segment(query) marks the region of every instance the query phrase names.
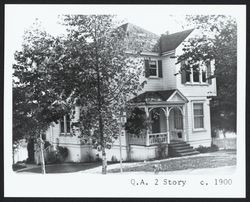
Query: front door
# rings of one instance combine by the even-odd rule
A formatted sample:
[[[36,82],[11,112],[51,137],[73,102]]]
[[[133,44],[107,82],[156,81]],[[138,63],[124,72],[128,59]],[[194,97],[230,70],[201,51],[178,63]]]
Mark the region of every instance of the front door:
[[[170,134],[170,140],[182,140],[184,139],[183,126],[183,117],[181,112],[180,109],[176,108],[173,108],[170,112],[169,118]]]
[[[159,110],[154,110],[153,109],[151,118],[152,124],[152,133],[160,133],[160,126],[161,128],[160,121],[160,115]]]

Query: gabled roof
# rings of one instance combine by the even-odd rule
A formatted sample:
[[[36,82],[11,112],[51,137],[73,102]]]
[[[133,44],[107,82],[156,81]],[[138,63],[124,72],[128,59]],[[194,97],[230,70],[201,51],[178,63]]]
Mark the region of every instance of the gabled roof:
[[[153,91],[147,91],[130,100],[130,102],[136,103],[151,102],[155,102],[153,101],[159,102],[163,101],[163,102],[167,101],[171,101],[170,99],[177,94],[179,95],[179,96],[183,101],[184,102],[188,102],[187,98],[178,90],[177,89],[173,89],[173,90]]]
[[[158,35],[157,35],[138,26],[131,23],[127,23],[120,26],[120,27],[124,29],[125,33],[126,49],[132,51],[138,51],[138,50],[146,52],[151,52],[162,53],[176,49],[189,35],[194,29],[191,29],[171,34],[167,35],[162,34],[160,38]]]
[[[160,38],[159,36],[138,26],[131,23],[127,23],[122,25],[121,26],[124,30],[126,34],[125,38],[126,42],[127,50],[136,51],[134,50],[138,51],[139,49],[143,51],[154,51],[154,49],[157,43]]]
[[[162,53],[176,49],[189,35],[194,29],[191,29],[183,31],[168,35],[162,35],[160,41],[160,49],[161,53]]]

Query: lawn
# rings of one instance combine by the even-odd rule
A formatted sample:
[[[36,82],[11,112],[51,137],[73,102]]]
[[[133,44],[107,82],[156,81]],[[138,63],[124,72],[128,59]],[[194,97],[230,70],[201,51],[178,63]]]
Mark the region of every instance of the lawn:
[[[187,158],[180,158],[161,160],[161,161],[157,163],[153,162],[146,162],[141,165],[132,167],[127,167],[123,168],[123,172],[141,172],[139,171],[148,172],[154,172],[154,168],[158,163],[158,167],[161,167],[161,171],[172,171],[190,169],[210,168],[214,168],[224,166],[229,166],[236,165],[236,151],[230,150],[232,151],[226,150],[228,151],[219,151],[210,153],[206,156],[201,155],[197,156],[191,156]],[[108,170],[108,172],[113,173],[120,172],[120,168],[115,168],[117,169],[112,169]]]
[[[46,165],[46,173],[67,173],[76,172],[80,171],[97,167],[101,165],[102,164],[98,163],[94,162],[95,163],[70,163],[56,164]],[[18,172],[20,173],[24,172],[37,173],[42,173],[41,166],[39,166],[25,170],[22,170]]]

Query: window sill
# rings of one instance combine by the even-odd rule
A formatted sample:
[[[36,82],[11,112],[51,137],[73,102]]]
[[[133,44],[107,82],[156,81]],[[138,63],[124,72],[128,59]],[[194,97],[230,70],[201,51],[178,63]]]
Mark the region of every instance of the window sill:
[[[203,132],[208,131],[204,128],[196,128],[198,129],[193,129],[193,132]]]
[[[60,136],[63,137],[71,137],[74,136],[70,133],[60,133]]]
[[[161,77],[155,76],[149,76],[148,79],[161,79]]]
[[[186,83],[182,85],[189,86],[208,86],[210,85],[206,83],[202,83],[195,82],[191,83]]]

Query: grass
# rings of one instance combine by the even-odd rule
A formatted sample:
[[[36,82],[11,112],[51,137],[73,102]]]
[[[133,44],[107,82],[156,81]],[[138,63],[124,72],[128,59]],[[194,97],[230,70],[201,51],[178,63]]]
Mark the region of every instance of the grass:
[[[219,167],[224,166],[229,166],[236,165],[236,151],[219,151],[217,152],[213,152],[212,154],[211,152],[209,156],[195,156],[188,158],[180,158],[164,160],[158,163],[151,162],[147,162],[142,165],[138,166],[130,167],[125,167],[122,172],[141,172],[139,171],[148,172],[154,172],[154,167],[157,163],[161,165],[161,171],[172,171],[190,169],[211,168]],[[112,169],[107,172],[113,173],[120,172],[120,169],[115,168],[117,169]]]
[[[93,168],[101,165],[100,164],[100,163],[95,162],[93,163],[70,163],[54,164],[50,164],[45,166],[46,168],[46,173],[67,173],[76,172],[84,170]],[[20,173],[24,172],[37,173],[42,173],[41,166],[36,166],[38,167],[31,168],[27,170],[24,170],[18,172]]]
[[[21,164],[13,164],[12,167],[13,171],[16,171],[21,169],[26,168],[26,166]]]

